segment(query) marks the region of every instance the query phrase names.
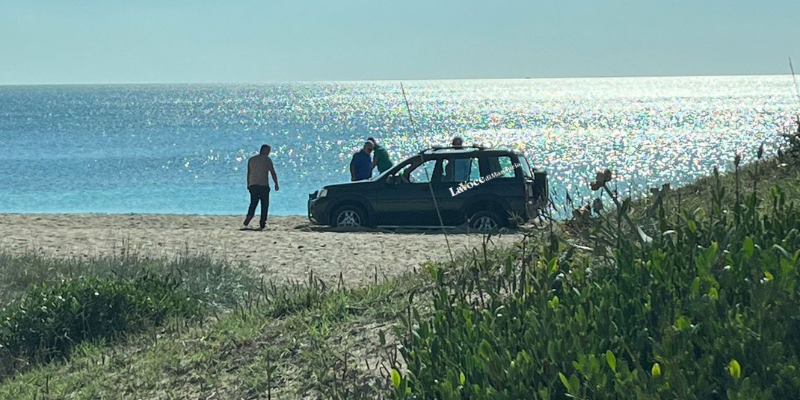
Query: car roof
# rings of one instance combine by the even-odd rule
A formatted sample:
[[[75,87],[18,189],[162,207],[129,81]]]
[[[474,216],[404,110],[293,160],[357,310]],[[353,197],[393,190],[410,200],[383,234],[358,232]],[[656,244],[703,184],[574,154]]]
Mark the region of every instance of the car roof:
[[[487,155],[503,155],[514,154],[520,156],[524,155],[521,152],[511,149],[489,148],[476,145],[471,146],[465,146],[460,148],[456,148],[451,146],[445,147],[441,147],[437,146],[425,149],[421,151],[417,154],[436,155],[445,155],[464,154],[475,153]]]

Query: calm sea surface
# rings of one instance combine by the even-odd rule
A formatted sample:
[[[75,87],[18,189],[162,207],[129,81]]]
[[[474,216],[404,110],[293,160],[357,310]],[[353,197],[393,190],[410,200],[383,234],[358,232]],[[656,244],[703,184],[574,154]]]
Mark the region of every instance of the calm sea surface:
[[[537,167],[548,170],[555,201],[563,201],[567,189],[573,198],[590,199],[588,184],[596,170],[611,166],[621,175],[619,190],[639,192],[661,183],[684,184],[709,173],[715,164],[727,170],[736,151],[742,151],[747,161],[763,141],[768,153],[774,153],[779,131],[787,129],[800,106],[790,76],[773,76],[518,80],[404,81],[415,125],[411,125],[398,82],[354,82],[245,85],[109,85],[87,86],[0,86],[0,212],[47,213],[128,213],[245,214],[249,198],[245,186],[246,161],[264,143],[270,144],[282,190],[272,193],[272,215],[306,214],[307,194],[326,184],[349,181],[348,163],[351,156],[370,135],[386,146],[396,162],[428,146],[447,144],[455,134],[469,142],[524,150]]]

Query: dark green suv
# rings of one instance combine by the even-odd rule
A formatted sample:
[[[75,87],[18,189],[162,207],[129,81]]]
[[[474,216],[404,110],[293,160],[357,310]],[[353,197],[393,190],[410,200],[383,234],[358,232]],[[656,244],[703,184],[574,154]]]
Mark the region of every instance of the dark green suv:
[[[309,195],[308,216],[312,223],[337,227],[422,227],[457,226],[467,223],[471,230],[485,232],[526,222],[535,216],[546,203],[548,196],[547,173],[533,169],[524,155],[517,151],[472,146],[468,147],[436,147],[425,150],[397,164],[383,173],[368,180],[329,185]]]

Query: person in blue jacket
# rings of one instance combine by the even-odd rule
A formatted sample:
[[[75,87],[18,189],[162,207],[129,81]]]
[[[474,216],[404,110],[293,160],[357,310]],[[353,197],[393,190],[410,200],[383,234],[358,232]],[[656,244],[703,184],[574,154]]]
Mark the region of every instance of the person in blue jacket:
[[[353,155],[350,164],[351,181],[356,181],[370,179],[372,176],[372,171],[373,167],[371,155],[374,145],[372,141],[367,141],[361,150]]]

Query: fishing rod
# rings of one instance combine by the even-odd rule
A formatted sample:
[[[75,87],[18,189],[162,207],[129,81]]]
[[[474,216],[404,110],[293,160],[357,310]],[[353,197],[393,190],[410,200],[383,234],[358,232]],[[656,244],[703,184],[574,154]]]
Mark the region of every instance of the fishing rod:
[[[799,101],[800,99],[800,86],[798,86],[798,84],[793,67],[791,57],[789,57],[789,64],[796,91],[796,94],[798,98]]]
[[[423,165],[425,161],[423,153],[419,153],[421,160],[420,167],[422,167],[425,172],[428,179],[428,186],[440,224],[443,233],[445,238],[451,260],[454,261],[454,257],[444,225],[440,210],[432,187],[431,178],[428,174],[428,172]],[[410,122],[412,131],[416,137],[417,133],[410,107],[402,82],[400,84],[402,94],[404,99]]]
[[[793,79],[798,99],[800,102],[800,88],[798,85],[791,59],[791,57],[789,57],[789,64]],[[796,122],[797,124],[797,131],[799,135],[800,133],[800,116],[797,116]],[[794,137],[796,141],[797,136],[794,136]],[[791,135],[791,131],[790,129],[790,133]]]

